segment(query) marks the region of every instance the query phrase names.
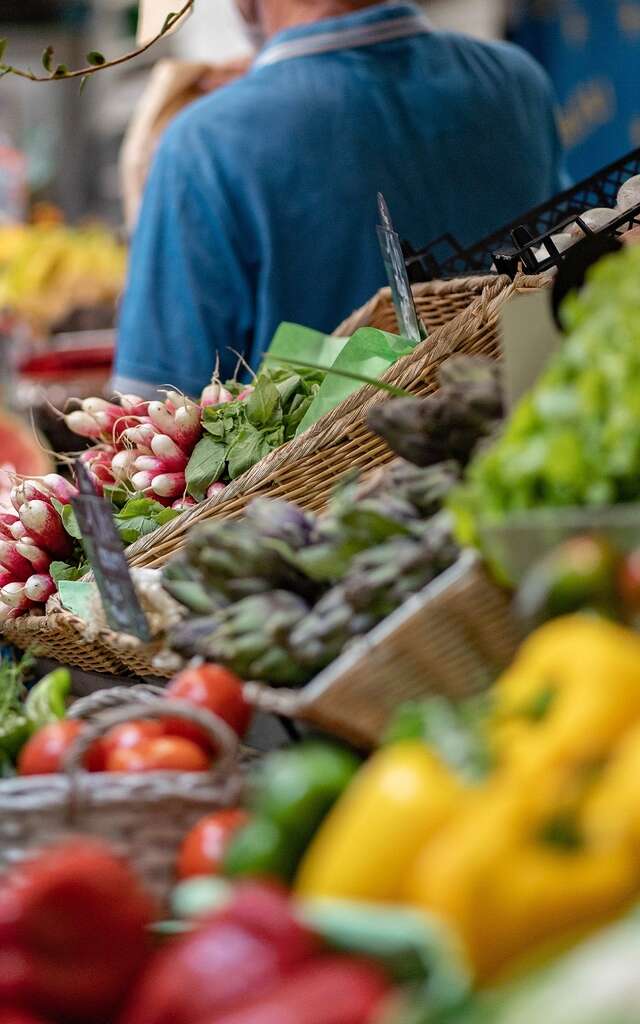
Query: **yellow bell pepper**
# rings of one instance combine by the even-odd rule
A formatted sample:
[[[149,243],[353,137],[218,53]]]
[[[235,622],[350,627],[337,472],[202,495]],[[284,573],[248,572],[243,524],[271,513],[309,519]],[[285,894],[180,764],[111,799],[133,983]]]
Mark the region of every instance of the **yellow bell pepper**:
[[[640,800],[638,794],[640,775],[640,725],[636,725],[623,739],[616,749],[585,802],[582,814],[582,826],[586,836],[593,842],[604,844],[630,842],[633,846],[636,854],[640,859]]]
[[[640,865],[627,845],[565,848],[544,838],[545,815],[554,812],[552,786],[543,786],[531,801],[516,785],[499,780],[478,793],[465,810],[424,847],[409,877],[404,898],[429,912],[438,914],[458,931],[479,981],[489,980],[532,950],[580,930],[597,925],[626,905],[640,887]]]
[[[427,839],[441,827],[461,805],[465,797],[464,787],[434,754],[421,743],[410,741],[396,744],[380,750],[367,763],[327,817],[303,859],[295,887],[299,895],[308,898],[340,898],[370,901],[396,901],[400,896],[406,874]]]
[[[548,767],[562,763],[595,760],[607,755],[630,726],[640,719],[640,636],[625,628],[602,619],[578,615],[552,621],[532,634],[522,647],[514,663],[498,682],[495,689],[495,704],[489,727],[490,740],[499,764],[531,771],[534,775]]]

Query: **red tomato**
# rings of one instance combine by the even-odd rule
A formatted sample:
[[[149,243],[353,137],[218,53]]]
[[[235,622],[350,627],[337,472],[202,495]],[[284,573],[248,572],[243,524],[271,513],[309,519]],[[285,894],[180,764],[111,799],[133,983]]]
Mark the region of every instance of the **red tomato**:
[[[62,720],[43,727],[31,737],[23,747],[18,758],[18,770],[20,775],[34,775],[59,773],[62,769],[63,758],[83,729],[83,724],[76,720]],[[90,771],[102,770],[102,759],[98,748],[94,747],[85,756],[85,767]]]
[[[240,737],[244,736],[249,726],[253,710],[243,697],[243,683],[236,675],[221,666],[213,664],[205,664],[197,668],[187,669],[177,675],[167,688],[167,697],[185,701],[213,712],[226,722]],[[185,737],[201,745],[206,751],[211,751],[211,744],[203,731],[196,726],[180,719],[166,719],[165,724],[165,732],[172,735]]]
[[[184,738],[171,736],[160,736],[160,737],[143,740],[137,746],[116,748],[107,756],[106,771],[117,772],[140,772],[164,770],[183,771],[205,771],[209,766],[210,760],[200,746]]]
[[[119,749],[125,749],[135,747],[145,740],[157,738],[165,734],[164,724],[159,721],[141,720],[128,722],[116,726],[107,732],[100,742],[103,752],[105,766],[112,751]]]
[[[184,879],[196,876],[215,874],[219,873],[227,846],[237,830],[248,822],[248,814],[240,808],[213,813],[201,819],[187,835],[182,844],[178,862],[178,878]]]

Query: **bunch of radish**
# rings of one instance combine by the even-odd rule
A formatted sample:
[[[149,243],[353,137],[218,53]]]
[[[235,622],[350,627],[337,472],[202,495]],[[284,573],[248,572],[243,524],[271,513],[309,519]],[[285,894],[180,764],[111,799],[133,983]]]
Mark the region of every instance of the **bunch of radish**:
[[[71,432],[94,441],[94,446],[82,454],[81,458],[89,472],[98,493],[102,493],[106,486],[120,486],[180,510],[186,509],[197,502],[186,494],[185,471],[194,448],[203,435],[201,416],[203,407],[223,405],[233,400],[232,394],[221,383],[215,382],[205,387],[199,404],[176,391],[166,390],[165,399],[147,402],[135,395],[121,395],[119,405],[97,398],[89,398],[80,403],[80,408],[65,415],[65,421]],[[209,489],[208,498],[222,489],[223,484],[213,484]],[[240,399],[247,398],[253,389],[250,385],[239,394]]]
[[[65,414],[66,425],[75,434],[94,443],[80,455],[98,494],[103,494],[105,488],[119,486],[132,494],[137,493],[180,511],[195,505],[197,501],[186,494],[185,471],[194,448],[203,435],[201,416],[203,407],[224,405],[235,397],[221,384],[215,381],[204,389],[199,404],[174,391],[166,391],[164,401],[146,401],[135,395],[120,395],[119,405],[94,396],[81,401],[78,408]],[[11,491],[12,511],[0,509],[0,622],[16,617],[47,602],[57,588],[48,570],[53,561],[71,559],[75,553],[75,542],[67,533],[53,500],[66,506],[78,490],[57,473],[16,483]],[[224,489],[224,484],[217,482],[208,487],[207,498]],[[248,386],[237,397],[245,400],[254,388]]]
[[[75,544],[66,531],[60,514],[53,501],[66,506],[78,491],[72,484],[57,474],[50,474],[37,480],[26,480],[15,485],[10,493],[14,512],[0,511],[0,621],[14,618],[35,607],[44,605],[57,588],[49,572],[51,563],[56,560],[65,560],[73,556]]]

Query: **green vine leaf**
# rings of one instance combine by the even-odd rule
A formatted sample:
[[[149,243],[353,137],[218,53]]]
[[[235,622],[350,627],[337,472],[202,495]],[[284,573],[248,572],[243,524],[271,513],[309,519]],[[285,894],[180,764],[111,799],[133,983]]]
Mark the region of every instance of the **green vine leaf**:
[[[0,38],[0,62],[4,56],[7,46],[8,42],[6,38]]]
[[[56,68],[52,76],[54,78],[63,78],[67,76],[69,72],[68,66],[64,64],[59,64]]]
[[[81,78],[79,91],[79,95],[82,95],[87,84],[89,80],[89,76],[85,74],[85,76]]]
[[[106,58],[101,52],[97,51],[91,51],[87,54],[86,58],[89,65],[97,67],[104,65],[106,62]]]
[[[51,73],[52,71],[52,61],[54,54],[54,50],[53,46],[49,45],[44,51],[42,55],[41,62],[45,70]]]
[[[167,16],[163,24],[162,33],[166,33],[180,16],[180,12],[170,12]]]

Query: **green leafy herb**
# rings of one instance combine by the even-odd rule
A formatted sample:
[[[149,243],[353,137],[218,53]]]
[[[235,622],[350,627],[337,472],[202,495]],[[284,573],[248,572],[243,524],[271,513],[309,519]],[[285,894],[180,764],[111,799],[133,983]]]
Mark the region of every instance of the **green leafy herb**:
[[[185,474],[188,493],[197,500],[203,500],[209,485],[220,479],[225,468],[227,453],[227,448],[224,443],[215,440],[214,436],[204,436],[197,444],[188,463]],[[224,431],[223,423],[219,424]]]
[[[82,534],[73,508],[70,504],[62,506],[58,510],[61,516],[62,521],[66,531],[73,539],[82,540]]]
[[[258,379],[253,391],[246,403],[247,418],[252,425],[258,428],[272,426],[282,421],[282,403],[280,393],[276,386],[266,374],[262,374]]]
[[[91,570],[89,565],[86,561],[77,566],[61,561],[53,561],[49,568],[49,573],[57,586],[62,581],[76,581],[81,579]]]
[[[148,498],[132,498],[114,517],[117,529],[122,540],[127,544],[131,544],[140,538],[153,532],[159,527],[175,518],[180,514],[178,510],[167,508],[158,502]]]
[[[228,452],[228,467],[230,480],[236,479],[258,462],[273,449],[278,446],[278,443],[270,443],[267,435],[262,431],[247,423],[239,432]]]
[[[97,51],[91,51],[86,55],[87,63],[91,66],[101,66],[105,64],[106,60],[105,56],[101,53]]]

